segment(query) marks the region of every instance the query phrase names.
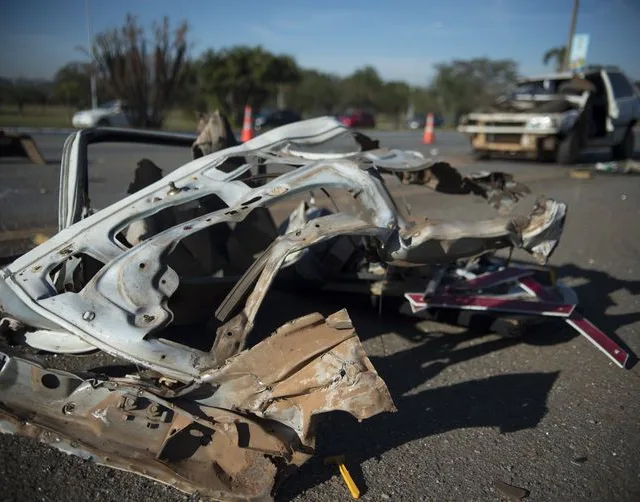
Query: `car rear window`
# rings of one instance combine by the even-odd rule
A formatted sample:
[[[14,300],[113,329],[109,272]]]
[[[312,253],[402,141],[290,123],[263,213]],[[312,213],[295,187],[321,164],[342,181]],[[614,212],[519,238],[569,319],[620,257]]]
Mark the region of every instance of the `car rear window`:
[[[608,74],[613,90],[614,96],[617,98],[625,98],[633,96],[634,92],[633,88],[627,79],[623,74],[614,72]]]

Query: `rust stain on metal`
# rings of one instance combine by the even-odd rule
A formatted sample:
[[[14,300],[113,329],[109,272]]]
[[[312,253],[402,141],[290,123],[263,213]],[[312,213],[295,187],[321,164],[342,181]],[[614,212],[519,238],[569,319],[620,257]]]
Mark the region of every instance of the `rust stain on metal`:
[[[346,311],[342,310],[326,318],[318,314],[311,314],[287,323],[265,340],[229,359],[223,367],[212,371],[208,393],[202,390],[196,400],[179,397],[163,400],[131,381],[112,386],[98,379],[91,383],[71,374],[43,368],[29,361],[1,355],[0,385],[3,389],[3,406],[0,410],[0,431],[29,436],[69,452],[94,459],[98,463],[134,472],[191,493],[195,492],[216,500],[270,500],[275,478],[285,465],[301,465],[312,455],[315,441],[310,419],[315,415],[334,410],[345,410],[361,420],[385,411],[396,411],[389,391],[365,354]],[[22,395],[35,391],[43,398],[38,403],[23,402]],[[54,392],[51,396],[42,390],[43,385]],[[19,420],[19,416],[29,416],[29,422]]]

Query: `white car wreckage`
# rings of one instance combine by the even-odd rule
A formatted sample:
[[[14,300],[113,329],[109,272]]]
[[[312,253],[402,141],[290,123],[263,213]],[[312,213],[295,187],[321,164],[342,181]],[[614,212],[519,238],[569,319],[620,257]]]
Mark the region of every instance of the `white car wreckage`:
[[[500,173],[463,177],[448,164],[430,162],[417,152],[386,149],[328,117],[306,120],[278,128],[236,146],[226,119],[215,113],[192,146],[195,159],[163,177],[156,166],[142,161],[126,198],[96,212],[90,206],[88,191],[87,145],[98,141],[130,141],[183,145],[192,139],[180,135],[120,129],[89,129],[72,134],[65,143],[61,173],[58,234],[0,269],[0,330],[31,348],[62,354],[81,354],[98,350],[133,364],[139,370],[115,377],[99,373],[75,373],[49,368],[19,353],[0,353],[0,431],[33,437],[63,450],[109,466],[143,475],[185,491],[220,500],[271,500],[275,481],[314,454],[313,416],[340,409],[361,420],[395,410],[393,400],[364,351],[345,309],[326,317],[312,311],[251,344],[257,313],[270,287],[283,276],[304,285],[334,282],[348,266],[385,276],[401,271],[401,280],[420,279],[426,292],[406,296],[415,312],[426,308],[451,269],[446,265],[464,263],[503,248],[523,248],[545,264],[560,240],[566,214],[566,204],[541,197],[529,215],[507,215],[475,223],[410,219],[402,216],[380,172],[394,173],[403,179],[417,178],[427,186],[444,192],[480,194],[504,214],[526,189]],[[342,191],[358,208],[354,210],[321,211],[304,199],[278,231],[267,209],[294,197],[304,197],[311,191]],[[551,309],[568,319],[573,309]],[[550,300],[551,293],[539,292],[541,300]],[[279,169],[279,174],[267,174],[267,167]],[[186,341],[196,335],[198,348]],[[523,279],[522,271],[507,279]]]

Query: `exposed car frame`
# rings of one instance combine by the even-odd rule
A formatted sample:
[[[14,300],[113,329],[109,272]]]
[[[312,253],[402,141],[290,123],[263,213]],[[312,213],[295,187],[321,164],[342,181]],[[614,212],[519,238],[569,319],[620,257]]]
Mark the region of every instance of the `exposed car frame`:
[[[463,178],[452,168],[433,163],[416,152],[379,148],[326,116],[280,127],[243,144],[207,153],[96,213],[89,198],[87,148],[90,143],[128,141],[193,147],[193,135],[118,129],[89,129],[72,134],[64,144],[59,199],[59,233],[0,270],[0,327],[22,334],[25,344],[47,351],[73,354],[99,349],[144,369],[123,378],[96,376],[87,378],[42,367],[10,354],[0,354],[0,381],[6,390],[5,408],[0,409],[0,428],[6,432],[35,435],[45,442],[93,456],[100,462],[139,473],[183,489],[229,500],[267,500],[280,467],[287,464],[301,465],[313,445],[312,414],[341,408],[360,419],[395,409],[390,395],[362,349],[345,310],[326,318],[314,313],[284,325],[271,336],[247,348],[260,305],[279,272],[294,269],[314,245],[337,238],[359,236],[381,265],[423,272],[423,266],[458,262],[498,249],[521,247],[545,264],[557,245],[564,225],[566,205],[550,199],[539,199],[530,215],[504,216],[476,223],[412,221],[401,214],[379,171],[422,174],[426,186],[479,194],[500,208],[522,189],[503,177],[485,174]],[[256,211],[312,190],[343,189],[364,208],[364,217],[343,212],[290,220],[285,233],[275,237],[233,284],[215,310],[216,325],[211,350],[201,350],[164,337],[162,332],[176,318],[168,303],[182,282],[171,254],[183,240],[220,224],[240,224]],[[217,206],[135,241],[127,240],[127,229],[164,211],[202,200],[216,195]],[[447,273],[436,272],[420,297],[408,297],[423,310]],[[172,444],[189,436],[199,439],[190,456],[167,451]],[[225,465],[224,448],[247,461],[233,474]],[[214,460],[220,468],[207,477],[192,476],[204,462]],[[330,142],[344,136],[355,140],[351,149],[332,149]],[[270,179],[261,177],[270,165],[286,166],[286,171]],[[277,358],[284,352],[298,354],[298,359]],[[261,473],[256,479],[247,479],[253,467]],[[98,437],[85,432],[100,430]]]

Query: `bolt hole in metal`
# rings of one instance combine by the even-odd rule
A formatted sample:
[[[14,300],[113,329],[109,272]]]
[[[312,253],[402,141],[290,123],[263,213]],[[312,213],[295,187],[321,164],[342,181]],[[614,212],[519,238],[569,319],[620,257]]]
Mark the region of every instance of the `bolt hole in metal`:
[[[228,337],[232,337],[233,336],[233,332],[230,331],[226,333],[227,338]]]
[[[46,388],[51,390],[56,389],[60,386],[60,382],[59,378],[55,375],[50,373],[47,373],[41,376],[41,384]]]
[[[69,415],[74,413],[76,407],[75,403],[71,402],[69,402],[64,405],[62,410],[64,414]]]
[[[148,323],[149,323],[155,320],[155,316],[146,314],[144,315],[143,316],[143,320]]]
[[[146,264],[144,263],[140,263],[139,266],[140,269],[144,269],[146,266]]]

